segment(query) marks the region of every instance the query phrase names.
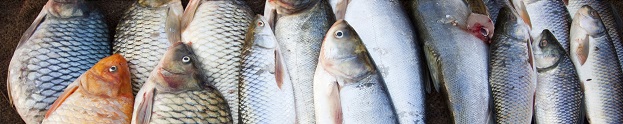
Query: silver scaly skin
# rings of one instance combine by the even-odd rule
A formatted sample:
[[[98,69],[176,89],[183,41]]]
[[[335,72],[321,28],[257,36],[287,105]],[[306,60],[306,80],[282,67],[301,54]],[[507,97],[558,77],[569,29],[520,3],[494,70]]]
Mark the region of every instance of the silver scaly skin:
[[[496,25],[496,31],[492,39],[492,43],[490,47],[489,80],[493,100],[495,119],[496,123],[510,123],[527,124],[532,122],[533,104],[536,80],[536,71],[533,67],[530,40],[530,36],[529,27],[521,19],[518,14],[508,7],[503,7],[499,13]]]
[[[584,117],[582,108],[583,96],[581,85],[575,68],[565,49],[562,46],[555,37],[555,35],[548,30],[543,30],[539,37],[534,39],[532,46],[535,63],[538,73],[538,75],[535,98],[534,111],[535,122],[549,124],[558,123],[573,124],[584,123]]]
[[[8,75],[7,86],[10,99],[20,115],[25,122],[30,124],[41,123],[45,113],[50,106],[64,90],[66,86],[75,80],[83,73],[89,69],[102,58],[110,55],[110,46],[107,27],[103,17],[99,12],[89,9],[82,0],[74,0],[66,1],[50,0],[44,7],[29,29],[24,34],[18,45],[8,68]]]
[[[558,41],[563,47],[568,54],[569,46],[569,32],[571,23],[571,19],[570,15],[565,6],[564,2],[561,0],[524,0],[526,7],[526,9],[530,17],[532,28],[531,36],[538,36],[542,31],[546,29],[551,31],[554,35]]]
[[[291,78],[294,91],[296,108],[297,122],[302,124],[315,123],[313,92],[313,77],[318,60],[321,44],[326,32],[334,21],[334,18],[327,0],[270,0],[271,4],[276,7],[277,12],[280,17],[277,20],[275,26],[275,34],[288,71]]]
[[[488,81],[488,46],[484,41],[479,39],[464,29],[466,25],[467,19],[471,12],[463,0],[413,0],[410,4],[413,13],[412,17],[420,39],[431,75],[434,86],[437,91],[447,94],[447,101],[452,116],[455,123],[459,124],[470,123],[489,123],[492,119],[491,115],[489,86]]]
[[[607,29],[600,17],[598,11],[589,6],[582,6],[574,16],[571,29],[571,46],[570,53],[571,59],[577,69],[578,75],[584,90],[584,99],[586,107],[586,116],[590,123],[607,124],[618,124],[623,123],[623,94],[623,73],[617,57],[615,48],[608,34]]]
[[[279,57],[279,53],[276,39],[267,21],[263,16],[257,15],[251,25],[247,34],[243,55],[242,74],[242,81],[240,85],[240,107],[241,123],[250,124],[262,123],[277,124],[294,124],[296,118],[294,104],[294,99],[292,83],[288,77],[283,61]]]
[[[184,14],[182,24],[182,41],[190,46],[195,52],[198,60],[197,64],[204,76],[204,80],[210,83],[216,87],[226,99],[230,107],[234,121],[234,123],[238,123],[238,115],[239,93],[238,89],[241,74],[242,50],[245,37],[249,24],[254,16],[248,6],[241,0],[191,0]]]
[[[113,43],[113,52],[121,54],[127,59],[132,75],[133,93],[136,94],[148,77],[150,73],[157,64],[172,41],[179,41],[179,23],[183,9],[180,0],[168,0],[164,1],[152,0],[140,0],[131,5],[129,9],[125,11],[116,29],[115,39]]]
[[[486,5],[488,12],[489,10],[490,17],[494,24],[498,21],[496,20],[500,10],[503,6],[510,5],[509,0],[482,0],[485,4]]]
[[[594,9],[599,14],[608,34],[609,37],[614,45],[615,50],[617,55],[619,59],[619,63],[623,68],[623,35],[620,33],[623,33],[623,29],[622,29],[617,26],[615,16],[612,14],[615,14],[609,4],[606,0],[568,0],[567,8],[570,14],[573,19],[579,9],[584,5],[588,5]]]

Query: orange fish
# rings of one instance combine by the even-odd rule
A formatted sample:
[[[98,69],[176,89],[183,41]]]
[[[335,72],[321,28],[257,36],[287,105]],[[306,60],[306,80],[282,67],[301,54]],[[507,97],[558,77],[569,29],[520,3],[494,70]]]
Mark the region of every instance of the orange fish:
[[[118,53],[101,60],[90,69],[83,74],[75,81],[66,88],[63,94],[61,94],[47,112],[42,123],[113,123],[117,124],[126,123],[130,123],[132,113],[134,97],[132,93],[132,88],[130,80],[130,74],[126,59]]]

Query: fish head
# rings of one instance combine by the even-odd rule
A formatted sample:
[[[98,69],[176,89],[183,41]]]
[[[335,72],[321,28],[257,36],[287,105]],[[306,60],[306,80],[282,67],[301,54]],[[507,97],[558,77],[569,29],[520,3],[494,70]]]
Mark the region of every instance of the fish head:
[[[529,32],[530,29],[526,23],[522,20],[517,12],[513,10],[510,7],[506,6],[499,11],[499,14],[497,18],[497,22],[495,25],[495,34],[501,34],[497,36],[505,36],[523,40],[527,42],[530,40],[530,36]]]
[[[342,20],[337,20],[334,24],[329,30],[326,35],[322,46],[319,61],[321,65],[328,72],[334,76],[339,80],[350,81],[356,81],[375,71],[375,68],[363,43],[358,35],[355,31],[346,21]]]
[[[198,74],[199,74],[197,68],[194,64],[196,59],[191,49],[185,44],[181,42],[176,42],[170,46],[165,54],[161,60],[157,68],[154,70],[157,76],[156,83],[160,90],[167,90],[171,91],[190,88],[195,87],[199,87],[200,80]]]
[[[47,11],[53,16],[60,18],[70,18],[75,17],[88,16],[89,7],[85,4],[84,0],[50,0],[43,9],[48,9]]]
[[[588,34],[594,37],[606,34],[606,29],[604,25],[601,21],[601,20],[600,16],[596,10],[586,4],[579,9],[573,19],[579,27],[580,28]]]
[[[267,49],[274,49],[277,45],[276,39],[268,22],[264,17],[260,15],[256,15],[255,19],[249,27],[248,32],[246,35],[244,47],[243,47],[245,51],[243,52],[246,52],[251,49],[252,46],[256,46]]]
[[[108,57],[102,59],[97,63],[89,70],[84,74],[80,83],[80,87],[89,93],[99,96],[115,97],[118,96],[132,96],[132,87],[130,77],[130,73],[128,65],[126,60],[121,54],[115,54]]]
[[[538,71],[545,70],[552,68],[557,67],[558,64],[566,54],[566,53],[562,46],[550,31],[546,29],[537,37],[532,45],[533,52],[535,60],[535,64]]]
[[[321,0],[268,0],[268,2],[274,6],[278,14],[290,14],[297,13],[306,9],[313,7],[313,5],[319,1]]]

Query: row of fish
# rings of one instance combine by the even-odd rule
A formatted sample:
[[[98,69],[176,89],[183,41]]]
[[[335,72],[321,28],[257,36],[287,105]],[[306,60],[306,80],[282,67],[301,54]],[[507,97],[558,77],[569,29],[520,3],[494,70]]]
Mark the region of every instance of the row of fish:
[[[620,123],[623,112],[623,99],[621,59],[623,49],[618,32],[623,21],[616,14],[623,12],[606,3],[617,1],[503,0],[410,0],[403,1],[381,0],[273,0],[258,2],[247,2],[240,0],[191,0],[185,10],[179,0],[139,0],[126,11],[118,25],[113,42],[109,42],[103,16],[96,10],[88,8],[82,0],[50,0],[32,25],[24,34],[11,61],[7,86],[12,101],[21,117],[28,123],[265,123],[425,123],[425,92],[444,92],[454,123],[531,123],[533,118],[538,123],[582,123],[585,115],[591,123]],[[265,4],[264,16],[253,16],[251,3]]]

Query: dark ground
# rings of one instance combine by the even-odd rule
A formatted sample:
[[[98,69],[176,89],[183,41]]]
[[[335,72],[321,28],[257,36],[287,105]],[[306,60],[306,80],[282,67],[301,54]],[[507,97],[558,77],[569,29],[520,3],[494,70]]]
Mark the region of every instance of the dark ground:
[[[19,124],[24,123],[13,107],[9,104],[6,89],[6,84],[7,68],[16,46],[23,32],[29,27],[43,7],[47,0],[2,0],[0,3],[0,42],[3,42],[0,46],[0,83],[0,89],[2,97],[0,97],[0,123],[5,124]],[[116,26],[120,17],[127,7],[132,4],[135,0],[86,0],[105,15],[107,23],[109,27],[111,39],[112,40],[114,33],[114,29]],[[427,111],[427,123],[440,124],[451,123],[450,117],[447,111],[447,107],[440,94],[435,93],[433,94],[428,94],[426,103]],[[262,7],[251,7],[257,11],[263,11]],[[188,0],[182,0],[184,7],[188,2]],[[257,3],[261,5],[263,2],[248,2],[251,3]],[[250,1],[254,0],[246,0]]]

